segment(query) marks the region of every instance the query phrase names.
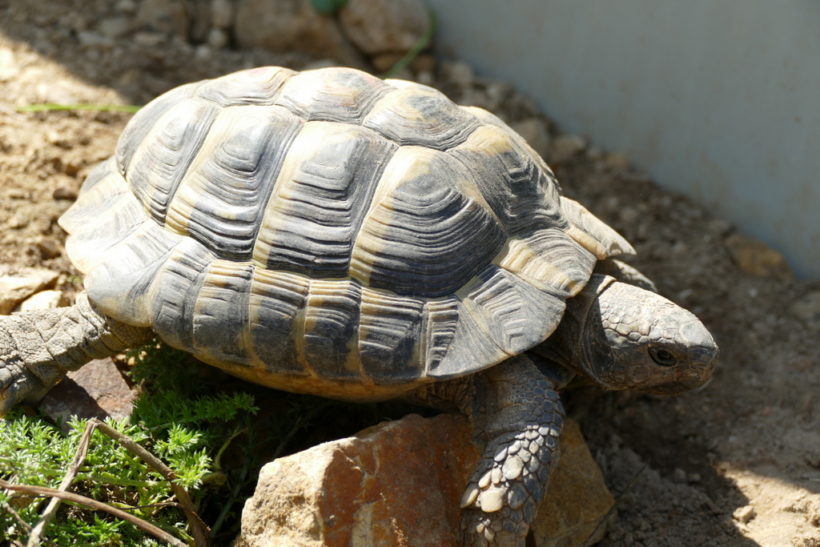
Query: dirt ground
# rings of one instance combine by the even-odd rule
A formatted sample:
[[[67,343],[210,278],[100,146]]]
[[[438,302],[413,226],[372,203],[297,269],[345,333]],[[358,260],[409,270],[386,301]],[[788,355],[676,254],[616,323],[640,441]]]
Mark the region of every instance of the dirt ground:
[[[489,107],[510,123],[534,118],[549,128],[552,143],[544,149],[558,160],[554,166],[566,194],[577,199],[627,237],[640,253],[633,263],[655,280],[662,293],[701,316],[721,346],[720,364],[712,384],[700,391],[667,400],[624,394],[571,393],[569,408],[580,420],[592,450],[618,500],[617,512],[601,545],[771,545],[820,546],[820,355],[820,283],[795,280],[773,253],[736,234],[733,226],[678,195],[662,190],[619,155],[602,151],[577,139],[557,138],[557,129],[509,86],[469,76],[461,65],[450,65],[423,74],[459,102]],[[112,39],[96,27],[126,2],[90,1],[0,0],[0,265],[41,266],[62,272],[58,287],[70,295],[80,287],[80,280],[63,252],[64,235],[55,220],[71,204],[88,169],[112,153],[116,138],[131,114],[85,111],[17,112],[15,106],[40,103],[141,104],[174,85],[253,65],[278,64],[299,68],[312,61],[302,55],[206,49],[175,39],[127,35]]]

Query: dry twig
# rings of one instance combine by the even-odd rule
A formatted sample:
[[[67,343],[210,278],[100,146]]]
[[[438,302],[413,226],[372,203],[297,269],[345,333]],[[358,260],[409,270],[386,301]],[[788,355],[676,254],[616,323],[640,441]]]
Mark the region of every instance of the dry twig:
[[[93,424],[102,432],[118,442],[127,449],[139,457],[160,474],[168,481],[187,519],[197,546],[208,546],[208,538],[210,531],[208,527],[199,516],[191,499],[186,490],[176,482],[177,477],[175,473],[158,458],[126,436],[98,419],[91,419],[88,424]]]
[[[95,428],[94,424],[89,422],[86,426],[78,445],[74,458],[71,463],[58,488],[59,491],[67,491],[77,474],[85,459],[88,449],[90,438]],[[49,502],[40,519],[31,531],[26,547],[39,547],[41,543],[41,537],[43,532],[46,527],[54,518],[61,502],[61,498],[57,497],[52,497]]]
[[[114,516],[124,520],[134,525],[157,538],[170,544],[175,547],[188,547],[185,543],[158,527],[126,512],[99,501],[73,493],[50,488],[30,485],[12,484],[0,478],[0,487],[8,490],[22,492],[30,495],[46,497],[56,497],[94,509],[104,511]]]

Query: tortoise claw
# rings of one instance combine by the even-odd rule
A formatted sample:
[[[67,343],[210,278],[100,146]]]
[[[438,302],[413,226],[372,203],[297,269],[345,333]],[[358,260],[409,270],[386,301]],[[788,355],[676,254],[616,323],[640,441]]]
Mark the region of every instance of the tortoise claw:
[[[47,386],[37,377],[20,364],[16,363],[0,362],[0,418],[6,415],[11,408],[25,401],[36,401],[46,393],[51,386]]]

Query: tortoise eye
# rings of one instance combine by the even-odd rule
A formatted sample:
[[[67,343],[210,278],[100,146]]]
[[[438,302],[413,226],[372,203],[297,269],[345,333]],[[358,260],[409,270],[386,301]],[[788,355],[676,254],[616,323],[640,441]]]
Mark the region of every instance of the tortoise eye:
[[[661,366],[669,367],[675,365],[677,361],[674,355],[669,351],[665,349],[656,347],[650,347],[649,352],[650,356],[655,363]]]

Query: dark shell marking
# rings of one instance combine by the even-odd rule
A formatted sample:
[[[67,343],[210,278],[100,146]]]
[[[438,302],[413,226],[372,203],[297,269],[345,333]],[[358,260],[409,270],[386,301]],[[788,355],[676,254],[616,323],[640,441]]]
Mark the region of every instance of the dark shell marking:
[[[409,82],[382,80],[352,69],[323,69],[299,73],[269,66],[177,88],[154,100],[136,115],[121,136],[115,157],[95,169],[85,183],[77,202],[60,221],[70,234],[67,246],[70,257],[85,274],[89,297],[102,311],[123,322],[153,327],[164,340],[230,372],[275,387],[354,399],[388,397],[424,382],[472,373],[532,347],[550,335],[560,321],[565,301],[584,287],[597,258],[628,250],[628,244],[579,205],[560,197],[553,175],[539,157],[501,121],[481,109],[458,107],[434,89]]]

